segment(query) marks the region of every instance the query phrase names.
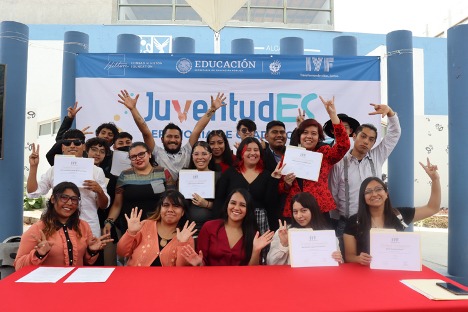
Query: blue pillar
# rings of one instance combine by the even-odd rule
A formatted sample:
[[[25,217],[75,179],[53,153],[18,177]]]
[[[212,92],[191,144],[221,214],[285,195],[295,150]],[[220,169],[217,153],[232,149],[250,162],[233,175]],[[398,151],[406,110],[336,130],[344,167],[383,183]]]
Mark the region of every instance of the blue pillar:
[[[62,72],[62,87],[61,110],[61,121],[68,113],[68,107],[73,107],[75,103],[75,59],[76,53],[89,53],[89,36],[84,33],[76,31],[67,31],[64,35],[63,69]],[[76,127],[76,121],[74,121],[72,127],[72,128]]]
[[[254,54],[254,42],[252,39],[242,38],[238,38],[240,39],[235,39],[231,41],[231,54]]]
[[[353,36],[338,36],[333,39],[333,55],[338,56],[357,56],[357,38]]]
[[[26,103],[27,68],[29,33],[29,27],[18,22],[4,21],[0,23],[0,63],[7,64],[6,86],[5,90],[4,125],[3,158],[0,162],[0,196],[1,200],[0,209],[0,241],[15,235],[21,236],[23,232],[23,203],[24,181],[24,147]]]
[[[466,126],[468,118],[468,107],[465,102],[468,97],[468,77],[465,75],[468,70],[468,25],[459,25],[448,29],[447,40],[448,97],[449,141],[450,150],[449,155],[449,211],[448,254],[448,274],[455,276],[461,277],[465,280],[460,282],[467,286],[468,281],[468,210],[466,198],[466,194],[468,189],[468,166],[466,166],[466,161],[468,153],[468,147],[464,142],[463,136],[466,132]]]
[[[386,37],[387,52],[390,53],[401,49],[402,54],[392,54],[388,56],[387,65],[388,104],[398,115],[402,131],[402,134],[398,143],[388,159],[388,169],[389,181],[388,185],[393,207],[414,207],[414,105],[413,82],[413,55],[412,32],[404,30],[389,32]]]
[[[187,37],[177,37],[172,39],[172,53],[195,53],[195,41],[193,38]]]
[[[117,38],[117,45],[116,52],[119,53],[140,53],[140,43],[141,39],[139,36],[131,34],[119,34]]]
[[[296,37],[283,37],[285,38],[280,39],[280,54],[285,55],[303,55],[304,53],[304,41],[302,38]]]

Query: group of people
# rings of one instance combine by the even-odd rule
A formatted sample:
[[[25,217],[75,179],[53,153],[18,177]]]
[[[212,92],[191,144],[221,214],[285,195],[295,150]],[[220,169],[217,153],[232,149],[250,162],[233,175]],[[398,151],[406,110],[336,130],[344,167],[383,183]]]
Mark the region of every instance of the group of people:
[[[119,102],[128,108],[145,142],[134,142],[130,133],[120,132],[113,123],[102,124],[95,132],[96,136],[85,142],[86,130],[70,129],[79,107],[70,107],[56,138],[57,142],[46,155],[52,167],[38,180],[39,146],[34,146],[30,158],[30,172],[27,183],[27,196],[33,198],[46,194],[52,189],[52,194],[40,221],[31,226],[23,235],[15,263],[16,270],[27,265],[117,265],[117,258],[122,265],[139,266],[175,266],[289,264],[288,228],[310,228],[314,230],[335,229],[338,248],[329,256],[339,262],[357,262],[367,266],[371,261],[369,242],[371,228],[392,228],[401,231],[411,223],[433,215],[440,210],[441,190],[437,168],[427,160],[427,165],[420,164],[432,180],[430,198],[427,205],[416,208],[410,207],[394,208],[391,204],[387,186],[380,178],[383,164],[396,145],[401,134],[398,117],[388,105],[372,105],[373,111],[369,113],[388,117],[388,133],[375,148],[378,130],[371,124],[362,124],[344,114],[337,114],[334,101],[320,98],[330,118],[323,126],[314,119],[306,119],[304,112],[299,111],[296,128],[292,134],[290,144],[323,154],[318,182],[299,178],[292,173],[282,175],[287,138],[285,124],[276,120],[268,123],[264,140],[255,139],[256,124],[248,119],[239,120],[236,130],[241,140],[234,155],[223,130],[210,130],[206,142],[197,140],[215,112],[224,105],[224,93],[211,98],[211,106],[195,126],[187,143],[182,144],[182,130],[171,122],[162,131],[162,147],[156,146],[152,133],[137,108],[138,95],[133,98],[123,89]],[[61,154],[94,158],[94,178],[78,186],[66,181],[54,186],[54,156]],[[178,190],[179,171],[184,168],[214,172],[216,189],[214,198],[203,198],[197,194],[187,200]],[[132,166],[117,177],[110,173],[112,162],[112,148],[128,153]],[[326,145],[324,132],[335,141]],[[354,143],[351,149],[350,137]]]

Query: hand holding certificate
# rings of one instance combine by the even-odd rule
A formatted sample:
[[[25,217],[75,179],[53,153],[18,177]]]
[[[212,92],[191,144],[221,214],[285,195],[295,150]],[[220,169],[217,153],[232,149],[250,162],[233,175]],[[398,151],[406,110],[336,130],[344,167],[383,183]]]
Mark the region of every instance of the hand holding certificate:
[[[56,154],[54,162],[54,186],[60,183],[65,181],[73,183],[79,187],[82,187],[86,179],[87,180],[93,180],[94,160],[90,158],[72,157],[64,157]]]
[[[213,199],[215,195],[215,175],[214,171],[183,170],[179,171],[179,191],[183,194],[186,199],[193,198],[193,194],[198,194],[201,198],[205,198]]]
[[[307,149],[291,146],[287,146],[283,162],[286,164],[282,172],[283,176],[293,172],[296,177],[314,181],[318,181],[319,176],[320,172],[323,154],[305,150]]]
[[[338,266],[338,262],[332,256],[336,250],[336,241],[335,232],[331,230],[319,231],[314,231],[311,229],[288,229],[289,241],[289,248],[291,267],[308,267],[331,266]]]
[[[131,161],[128,156],[128,152],[117,151],[113,151],[112,165],[110,173],[115,176],[120,176],[121,172],[132,167],[131,162]]]

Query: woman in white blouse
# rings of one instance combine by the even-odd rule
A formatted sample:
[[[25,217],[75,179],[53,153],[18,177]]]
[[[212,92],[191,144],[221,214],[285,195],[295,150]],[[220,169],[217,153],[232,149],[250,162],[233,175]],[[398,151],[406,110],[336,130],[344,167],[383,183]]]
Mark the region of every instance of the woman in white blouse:
[[[279,228],[274,235],[270,250],[267,257],[267,265],[285,265],[290,264],[289,254],[288,233],[287,234],[288,228],[311,228],[314,230],[329,230],[328,225],[321,212],[318,204],[314,196],[307,192],[297,193],[292,199],[291,204],[292,224],[288,227],[285,220],[283,225],[279,219]],[[338,262],[342,263],[342,255],[339,249],[338,239],[337,242],[337,251],[332,252],[331,257]]]

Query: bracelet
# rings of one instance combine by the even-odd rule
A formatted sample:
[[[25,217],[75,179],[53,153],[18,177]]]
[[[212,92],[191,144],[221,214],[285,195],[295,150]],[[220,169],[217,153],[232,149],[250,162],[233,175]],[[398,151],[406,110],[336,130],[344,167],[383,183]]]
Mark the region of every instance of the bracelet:
[[[208,209],[209,205],[209,201],[207,201],[207,207],[206,205],[205,209]]]
[[[88,254],[92,257],[96,256],[97,254],[98,256],[98,251],[92,251],[88,248],[90,247],[88,245],[87,250]]]
[[[114,222],[113,218],[108,218],[104,221],[104,225],[105,225],[108,223],[112,225],[110,226],[114,226]]]
[[[47,256],[50,251],[50,250],[44,255],[40,255],[37,250],[36,250],[35,254],[38,259],[43,260],[44,257]]]
[[[187,114],[188,112],[189,111],[184,111],[182,112]]]

